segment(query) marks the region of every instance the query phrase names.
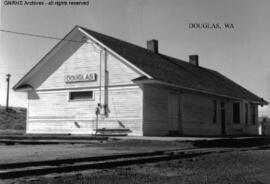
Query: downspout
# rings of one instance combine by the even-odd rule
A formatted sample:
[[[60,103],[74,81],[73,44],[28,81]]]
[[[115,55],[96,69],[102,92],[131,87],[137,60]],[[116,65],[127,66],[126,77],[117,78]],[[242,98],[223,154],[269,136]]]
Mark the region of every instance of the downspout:
[[[107,106],[107,52],[105,48],[101,50],[100,51],[100,62],[99,81],[99,104],[97,108],[103,108],[104,113],[106,111],[104,106]],[[96,121],[96,133],[97,135],[98,125],[98,116],[97,114]],[[102,94],[102,87],[103,89],[103,93],[105,94]],[[103,95],[103,100],[102,98]]]
[[[102,59],[103,57],[102,56],[103,52],[102,54],[103,50],[100,50],[100,68],[99,66],[100,69],[99,74],[100,78],[99,81],[100,79],[99,84],[100,82],[99,87],[100,87],[99,90],[100,91],[99,98],[99,104],[101,104],[101,98],[102,84]]]
[[[102,54],[103,50],[100,50],[100,56],[99,71],[99,103],[97,104],[97,108],[96,110],[97,112],[99,107],[100,109],[101,101],[101,97],[102,93],[101,95],[102,91],[101,93],[102,89]],[[100,113],[99,114],[96,112],[96,135],[98,131],[98,117]]]
[[[107,115],[108,111],[108,79],[109,75],[108,77],[107,58],[107,51],[108,50],[104,49],[104,105],[103,103],[105,117],[107,117],[108,113]]]

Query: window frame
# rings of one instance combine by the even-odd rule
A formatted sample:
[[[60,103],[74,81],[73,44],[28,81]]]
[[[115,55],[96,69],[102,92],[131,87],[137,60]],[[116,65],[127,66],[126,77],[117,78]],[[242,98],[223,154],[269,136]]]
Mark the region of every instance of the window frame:
[[[94,91],[92,90],[87,90],[83,91],[69,91],[68,94],[68,100],[69,102],[80,101],[93,101],[94,99]],[[84,92],[91,92],[92,93],[92,97],[90,98],[75,99],[71,99],[71,94],[74,93],[83,93]]]

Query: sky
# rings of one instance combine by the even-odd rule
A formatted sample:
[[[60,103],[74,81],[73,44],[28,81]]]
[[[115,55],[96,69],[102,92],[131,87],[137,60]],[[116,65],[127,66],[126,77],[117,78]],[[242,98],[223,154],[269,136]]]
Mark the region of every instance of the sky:
[[[0,22],[1,30],[9,30],[19,32],[43,35],[62,38],[77,24],[99,32],[145,47],[146,41],[154,38],[159,41],[159,51],[164,54],[185,60],[192,54],[198,54],[201,66],[213,69],[218,71],[259,96],[270,102],[270,26],[269,21],[270,13],[269,9],[270,5],[270,0],[165,0],[89,0],[89,6],[49,6],[5,5],[3,0],[0,9],[1,13]],[[39,61],[58,41],[52,40],[0,32],[0,105],[6,105],[6,74],[11,73],[11,87]],[[26,93],[10,91],[10,106],[27,106],[27,101]],[[221,29],[210,29],[190,28],[191,23],[221,24]],[[270,115],[270,107],[266,106],[259,109],[261,115]],[[224,23],[230,23],[234,25],[233,29],[224,28]],[[46,3],[46,0],[38,0]]]

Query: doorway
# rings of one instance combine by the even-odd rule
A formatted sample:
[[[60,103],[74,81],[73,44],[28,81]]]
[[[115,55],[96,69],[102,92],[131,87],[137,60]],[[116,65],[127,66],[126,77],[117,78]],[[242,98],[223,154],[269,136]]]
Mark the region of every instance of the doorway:
[[[169,133],[172,135],[177,135],[181,134],[181,102],[180,95],[178,94],[169,94],[168,103],[168,115]]]

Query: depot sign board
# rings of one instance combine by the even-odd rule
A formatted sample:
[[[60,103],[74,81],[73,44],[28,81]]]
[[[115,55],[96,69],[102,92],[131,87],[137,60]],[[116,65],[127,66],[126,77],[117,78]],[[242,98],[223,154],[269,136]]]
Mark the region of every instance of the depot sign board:
[[[69,83],[82,82],[89,82],[96,81],[97,77],[97,74],[93,73],[89,73],[91,74],[82,74],[70,75],[66,75],[64,78],[65,83]]]

